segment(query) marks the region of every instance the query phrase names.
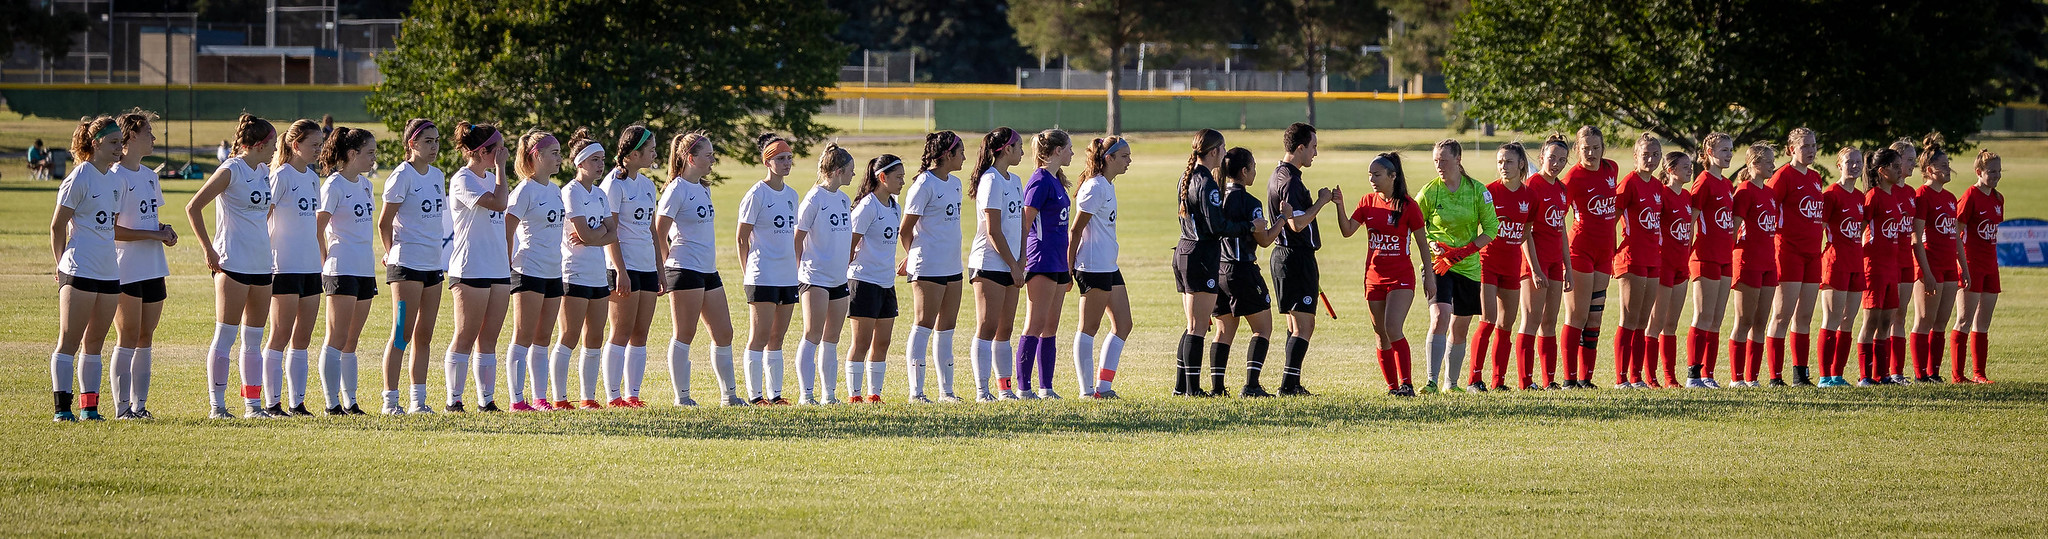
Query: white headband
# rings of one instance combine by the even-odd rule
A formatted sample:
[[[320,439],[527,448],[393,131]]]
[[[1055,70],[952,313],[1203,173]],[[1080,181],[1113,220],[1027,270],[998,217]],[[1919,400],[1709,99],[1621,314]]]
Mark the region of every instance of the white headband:
[[[601,155],[604,151],[600,144],[594,143],[590,143],[577,153],[572,162],[574,165],[579,166],[588,159],[595,156]]]
[[[875,172],[878,174],[886,172],[904,163],[901,159],[897,159],[890,162],[889,164],[882,167]]]

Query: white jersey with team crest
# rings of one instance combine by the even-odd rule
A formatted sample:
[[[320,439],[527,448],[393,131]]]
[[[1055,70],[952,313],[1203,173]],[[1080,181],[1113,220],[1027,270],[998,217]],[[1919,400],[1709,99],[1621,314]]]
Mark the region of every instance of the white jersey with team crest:
[[[1085,180],[1079,189],[1076,204],[1079,211],[1090,215],[1089,221],[1083,229],[1076,255],[1075,267],[1077,271],[1093,273],[1105,273],[1119,270],[1118,261],[1119,247],[1116,228],[1118,206],[1114,184],[1101,175]]]
[[[605,192],[610,211],[618,215],[619,230],[617,236],[626,271],[651,272],[658,270],[652,232],[658,201],[656,186],[650,179],[636,173],[627,178],[621,169],[613,169],[598,186]],[[607,268],[616,270],[611,261],[607,259]]]
[[[510,278],[510,271],[504,213],[479,206],[478,201],[495,188],[498,180],[496,172],[475,173],[470,167],[461,167],[451,181],[449,188],[454,223],[448,276],[458,278],[481,279]]]
[[[949,174],[942,179],[928,171],[921,173],[909,189],[903,207],[904,214],[921,216],[914,228],[914,239],[907,252],[906,268],[911,276],[940,276],[962,275],[961,230],[962,194],[961,181]]]
[[[834,287],[844,285],[847,280],[852,229],[850,201],[843,192],[815,185],[806,195],[798,209],[797,230],[805,233],[799,271],[799,282],[815,286]]]
[[[58,191],[57,204],[73,209],[66,246],[58,262],[57,271],[80,278],[102,280],[118,280],[120,273],[114,238],[117,216],[122,207],[123,184],[109,172],[101,172],[89,162],[82,162],[65,177]]]
[[[566,283],[589,287],[605,287],[609,285],[606,273],[606,248],[601,246],[578,245],[567,236],[575,231],[574,226],[564,226],[561,244],[563,261],[561,270]],[[579,220],[587,227],[593,229],[601,227],[612,214],[604,191],[593,186],[587,186],[581,181],[571,181],[561,188],[561,196],[568,218]]]
[[[267,166],[262,164],[251,165],[238,155],[223,163],[220,168],[229,171],[228,186],[217,196],[214,247],[220,258],[220,267],[226,271],[245,274],[268,275],[274,272],[268,222],[268,215],[273,206],[273,195]]]
[[[668,234],[668,256],[664,263],[665,267],[683,269],[703,273],[716,273],[715,217],[716,211],[705,185],[677,177],[671,181],[659,204],[659,214],[668,217],[673,221]]]
[[[161,228],[160,211],[163,204],[163,194],[156,174],[148,168],[138,166],[132,169],[117,164],[112,172],[121,186],[120,207],[115,222],[117,226],[144,232],[156,231]],[[115,248],[121,283],[125,284],[168,276],[167,262],[163,243],[155,240],[116,241]]]
[[[271,172],[271,191],[276,204],[268,219],[270,244],[273,262],[272,274],[312,274],[321,272],[324,261],[320,253],[317,225],[317,213],[320,206],[320,177],[310,165],[304,169],[298,169],[287,163]]]
[[[1001,216],[1000,227],[1008,251],[1021,262],[1023,256],[1022,247],[1024,237],[1022,211],[1024,204],[1022,180],[1018,176],[991,168],[980,177],[976,195],[977,207],[975,214],[980,227],[989,227],[987,211],[998,210]],[[978,228],[974,237],[967,263],[971,269],[1007,273],[1010,269],[996,249],[988,234],[980,233]]]
[[[565,215],[561,190],[540,181],[529,178],[522,180],[513,188],[507,213],[518,220],[513,248],[512,271],[524,276],[545,279],[553,279],[562,277],[562,245]]]
[[[779,190],[759,181],[746,192],[739,206],[738,223],[753,225],[743,283],[752,286],[798,286],[798,264],[794,239],[798,214],[797,187],[785,184]]]
[[[859,244],[852,255],[852,261],[848,273],[850,279],[888,288],[892,287],[895,275],[896,251],[898,226],[901,222],[901,209],[895,203],[893,197],[885,198],[871,194],[862,198],[852,211],[853,234],[861,235]]]
[[[329,221],[325,238],[327,254],[320,272],[324,275],[362,277],[375,277],[375,257],[371,244],[375,233],[376,201],[371,189],[371,181],[364,177],[344,178],[339,172],[328,176],[321,188],[319,212],[329,214]]]
[[[441,170],[430,165],[424,172],[414,169],[410,163],[401,163],[386,180],[382,194],[382,201],[387,204],[396,204],[392,248],[386,255],[384,263],[421,271],[440,271],[446,268],[446,238],[448,229],[445,219],[447,202],[444,186],[446,176]]]

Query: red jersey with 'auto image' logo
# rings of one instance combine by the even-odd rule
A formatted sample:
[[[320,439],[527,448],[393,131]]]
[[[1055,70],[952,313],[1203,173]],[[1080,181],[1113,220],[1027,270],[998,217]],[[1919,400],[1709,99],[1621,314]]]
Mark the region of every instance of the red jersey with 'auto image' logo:
[[[1931,269],[1937,271],[1955,270],[1957,266],[1957,243],[1961,237],[1957,215],[1957,198],[1944,189],[1923,185],[1917,191],[1915,199],[1916,219],[1924,221],[1924,244]]]
[[[1530,209],[1529,230],[1525,236],[1533,243],[1538,256],[1535,262],[1546,267],[1554,267],[1562,264],[1564,260],[1563,243],[1566,215],[1570,207],[1559,184],[1547,180],[1539,174],[1532,174],[1525,182],[1525,190],[1529,192]],[[1553,279],[1559,279],[1562,275],[1548,275]]]
[[[1378,193],[1371,193],[1361,198],[1350,218],[1361,223],[1368,231],[1368,254],[1365,282],[1370,286],[1412,285],[1416,282],[1415,259],[1409,252],[1410,235],[1424,226],[1419,206],[1414,202],[1392,200]]]
[[[1667,188],[1651,180],[1640,171],[1630,173],[1623,179],[1616,197],[1617,204],[1621,207],[1624,234],[1616,259],[1617,271],[1633,271],[1629,268],[1659,266],[1662,262],[1661,249],[1664,232],[1662,217],[1664,211],[1663,194]]]
[[[1782,220],[1782,210],[1773,192],[1768,188],[1746,182],[1734,192],[1734,205],[1743,222],[1735,246],[1744,264],[1769,269],[1776,265],[1774,240]]]
[[[1998,229],[2003,217],[2003,197],[2001,193],[1985,191],[1973,186],[1966,190],[1958,207],[1957,214],[1963,232],[1962,251],[1967,260],[1973,274],[1988,272],[1997,266],[1996,248],[1998,240]]]
[[[1571,166],[1562,176],[1563,189],[1576,216],[1571,232],[1574,247],[1582,244],[1590,248],[1606,247],[1603,251],[1611,251],[1616,237],[1615,223],[1619,217],[1616,192],[1617,188],[1618,166],[1611,160],[1603,159],[1598,170],[1589,170],[1579,165]]]
[[[1768,180],[1768,185],[1775,194],[1783,211],[1783,222],[1778,235],[1779,248],[1801,253],[1818,253],[1822,246],[1824,216],[1822,194],[1823,183],[1818,170],[1810,168],[1805,172],[1800,172],[1790,165],[1781,166]]]
[[[1865,195],[1866,213],[1870,224],[1864,239],[1864,249],[1866,257],[1866,273],[1874,283],[1893,283],[1897,281],[1904,267],[1902,263],[1910,260],[1900,256],[1901,239],[1910,236],[1912,212],[1909,204],[1911,192],[1903,187],[1897,187],[1888,192],[1882,189],[1869,189]]]
[[[1698,175],[1689,192],[1692,204],[1700,213],[1700,227],[1696,232],[1692,260],[1724,264],[1732,262],[1732,248],[1737,225],[1733,209],[1733,186],[1729,180],[1704,171]]]
[[[1497,180],[1487,185],[1495,209],[1498,222],[1496,237],[1481,250],[1482,266],[1485,272],[1512,277],[1521,275],[1524,258],[1522,248],[1529,226],[1533,205],[1530,199],[1532,190],[1526,183],[1518,189],[1509,189],[1503,181]]]
[[[1667,186],[1661,186],[1664,191],[1662,195],[1664,203],[1663,223],[1665,234],[1663,238],[1663,267],[1667,269],[1675,268],[1684,269],[1691,253],[1695,235],[1696,225],[1689,198],[1679,191]]]
[[[1837,265],[1845,265],[1853,271],[1859,272],[1863,269],[1864,252],[1861,242],[1868,224],[1865,208],[1864,195],[1860,192],[1845,188],[1839,183],[1827,187],[1823,192],[1823,211],[1828,242],[1822,257],[1823,269],[1826,274],[1833,274]]]

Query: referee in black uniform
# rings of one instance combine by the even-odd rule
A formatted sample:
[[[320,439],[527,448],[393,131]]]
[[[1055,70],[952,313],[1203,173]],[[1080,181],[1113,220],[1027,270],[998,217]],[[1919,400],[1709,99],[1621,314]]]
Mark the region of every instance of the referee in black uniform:
[[[1310,167],[1318,152],[1315,126],[1304,123],[1293,123],[1283,133],[1284,156],[1277,166],[1269,183],[1269,213],[1286,224],[1271,252],[1276,309],[1287,316],[1288,336],[1285,343],[1286,365],[1279,390],[1280,396],[1306,396],[1311,395],[1301,383],[1301,369],[1315,325],[1317,304],[1320,294],[1319,271],[1314,253],[1321,245],[1317,217],[1321,209],[1338,199],[1328,187],[1312,193],[1302,182],[1302,169]],[[1247,388],[1255,386],[1261,365],[1248,363]]]

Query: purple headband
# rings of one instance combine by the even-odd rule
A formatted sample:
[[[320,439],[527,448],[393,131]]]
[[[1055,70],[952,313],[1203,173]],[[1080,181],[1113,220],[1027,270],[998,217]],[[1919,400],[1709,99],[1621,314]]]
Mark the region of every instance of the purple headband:
[[[492,135],[483,143],[475,148],[473,149],[480,149],[489,148],[503,142],[502,131],[494,129]]]
[[[551,135],[544,135],[542,139],[537,140],[529,149],[529,153],[537,156],[538,151],[558,145],[558,141]]]
[[[421,133],[426,129],[435,128],[435,124],[430,120],[423,120],[407,133],[405,139],[409,143],[414,140]]]

